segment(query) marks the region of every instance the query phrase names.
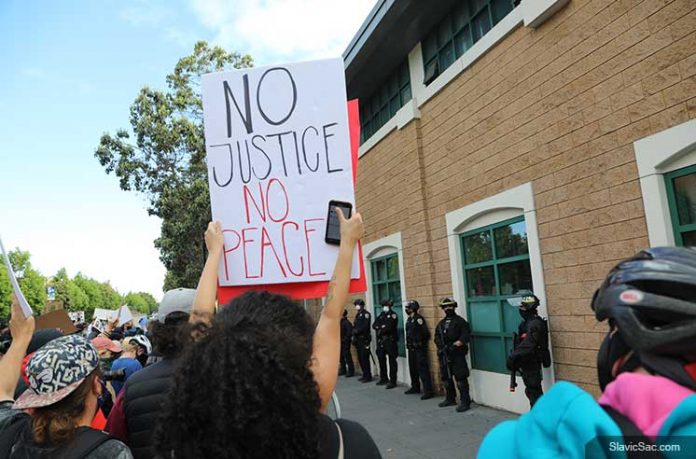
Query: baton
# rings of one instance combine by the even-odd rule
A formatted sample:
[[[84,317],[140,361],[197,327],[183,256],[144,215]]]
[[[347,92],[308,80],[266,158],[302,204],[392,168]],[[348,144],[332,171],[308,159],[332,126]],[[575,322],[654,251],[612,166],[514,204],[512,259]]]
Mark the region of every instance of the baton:
[[[377,365],[377,362],[376,362],[374,357],[373,354],[369,348],[367,348],[368,351],[373,364],[376,365]]]

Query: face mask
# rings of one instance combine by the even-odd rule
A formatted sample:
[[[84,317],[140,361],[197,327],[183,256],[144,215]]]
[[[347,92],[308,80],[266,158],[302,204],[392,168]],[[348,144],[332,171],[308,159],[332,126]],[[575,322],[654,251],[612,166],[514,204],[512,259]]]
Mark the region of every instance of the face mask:
[[[452,316],[455,315],[455,310],[453,308],[449,308],[445,310],[445,314],[448,316]]]
[[[525,320],[526,320],[534,316],[535,315],[535,311],[533,309],[527,310],[520,308],[519,311],[520,316]]]
[[[361,306],[359,305],[355,305],[356,311],[360,311],[361,310]]]
[[[387,306],[383,306],[383,312],[387,312],[389,311],[389,307]]]

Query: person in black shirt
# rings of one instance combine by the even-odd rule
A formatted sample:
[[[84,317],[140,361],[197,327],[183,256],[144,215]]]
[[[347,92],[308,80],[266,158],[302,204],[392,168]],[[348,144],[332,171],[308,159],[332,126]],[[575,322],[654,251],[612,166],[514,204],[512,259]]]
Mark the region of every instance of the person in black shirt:
[[[380,385],[386,385],[386,389],[396,388],[397,362],[398,349],[397,345],[398,337],[397,327],[398,323],[398,316],[392,310],[392,304],[391,300],[387,299],[381,302],[383,311],[376,319],[373,327],[376,331],[377,347],[376,351],[380,369],[380,379],[377,384]],[[387,377],[387,358],[389,363],[388,380]]]
[[[356,349],[358,360],[362,373],[362,377],[358,380],[363,383],[373,381],[370,364],[371,322],[371,313],[365,309],[365,304],[362,299],[358,299],[353,302],[357,311],[353,331],[353,343]]]
[[[354,365],[350,349],[353,326],[347,316],[347,311],[344,310],[340,325],[341,341],[339,375],[345,375],[346,377],[350,377],[354,376]]]
[[[519,307],[519,313],[523,319],[518,328],[518,333],[513,340],[513,349],[507,361],[508,369],[515,372],[521,371],[523,381],[525,385],[525,393],[530,402],[530,407],[533,407],[537,400],[543,395],[542,382],[542,364],[546,365],[545,360],[550,360],[548,353],[548,328],[545,320],[538,315],[537,310],[540,303],[539,299],[530,291],[523,291],[519,299],[511,299],[507,301]],[[548,359],[544,358],[548,354]]]
[[[456,404],[455,379],[460,393],[460,402],[456,409],[457,412],[463,412],[470,409],[471,399],[469,393],[469,386],[468,381],[469,371],[466,359],[471,333],[469,323],[455,312],[458,303],[449,298],[445,298],[440,301],[440,306],[445,312],[446,316],[437,324],[435,338],[440,363],[441,377],[445,385],[446,399],[438,405],[441,407],[452,406]]]
[[[421,398],[423,400],[433,398],[433,388],[428,361],[427,348],[428,342],[430,338],[430,333],[424,318],[418,313],[419,309],[419,303],[414,300],[404,302],[405,310],[409,317],[406,322],[406,341],[408,352],[409,371],[411,380],[411,388],[404,392],[407,394],[417,394],[421,392],[421,380],[424,392]]]

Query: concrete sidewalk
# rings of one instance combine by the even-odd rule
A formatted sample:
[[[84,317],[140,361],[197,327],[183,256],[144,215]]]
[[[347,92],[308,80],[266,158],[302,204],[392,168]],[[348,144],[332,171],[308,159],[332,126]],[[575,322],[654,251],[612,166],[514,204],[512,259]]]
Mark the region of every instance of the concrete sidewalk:
[[[471,410],[464,413],[456,413],[453,407],[440,408],[436,405],[445,398],[440,396],[426,401],[420,400],[420,395],[405,395],[404,391],[409,387],[401,385],[391,390],[385,390],[384,386],[376,386],[375,382],[363,384],[356,380],[359,376],[347,379],[341,376],[336,391],[342,411],[342,417],[359,422],[370,432],[385,459],[397,458],[401,459],[430,458],[434,459],[465,458],[474,458],[484,436],[492,427],[504,420],[517,418],[515,414],[484,407],[474,404]]]

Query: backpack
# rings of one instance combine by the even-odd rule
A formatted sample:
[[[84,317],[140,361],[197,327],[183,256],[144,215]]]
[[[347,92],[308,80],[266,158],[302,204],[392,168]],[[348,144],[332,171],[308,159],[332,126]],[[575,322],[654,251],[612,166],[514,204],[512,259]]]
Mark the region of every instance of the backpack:
[[[68,443],[61,447],[50,450],[46,450],[45,454],[41,454],[40,458],[51,459],[83,459],[105,442],[113,438],[107,433],[87,427],[82,427],[77,430],[75,437]],[[5,458],[13,458],[14,448],[22,443],[26,443],[28,447],[34,445],[31,436],[31,416],[22,414],[14,417],[0,435],[0,457]]]
[[[540,358],[542,364],[544,368],[549,368],[551,365],[551,357],[549,347],[549,338],[548,323],[546,318],[538,317],[542,324],[542,333],[544,337],[543,342],[544,344],[539,346]]]

